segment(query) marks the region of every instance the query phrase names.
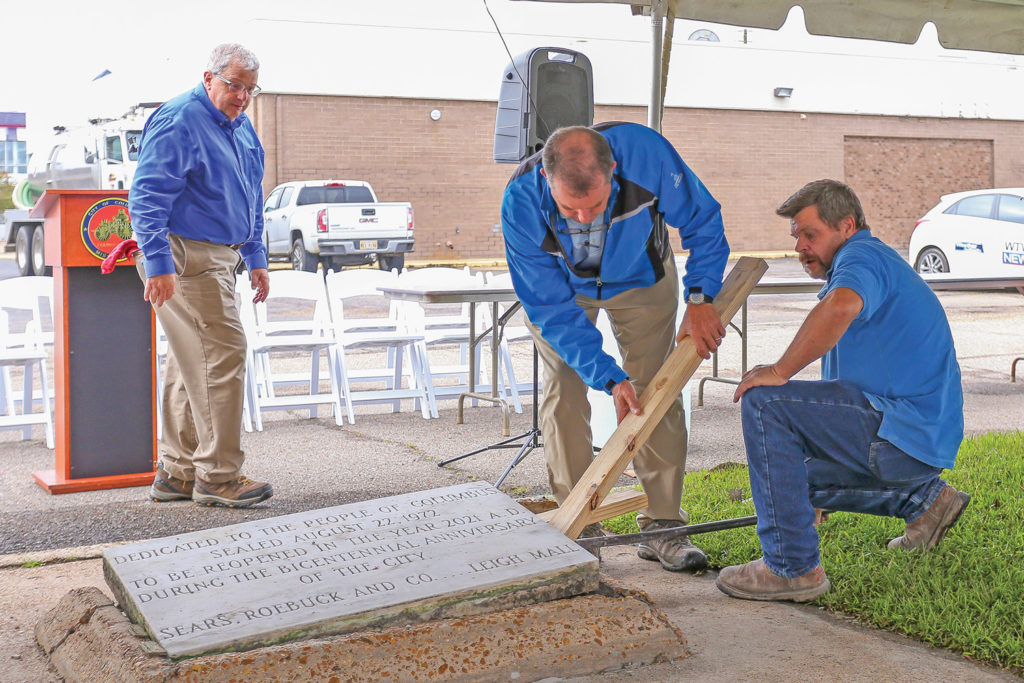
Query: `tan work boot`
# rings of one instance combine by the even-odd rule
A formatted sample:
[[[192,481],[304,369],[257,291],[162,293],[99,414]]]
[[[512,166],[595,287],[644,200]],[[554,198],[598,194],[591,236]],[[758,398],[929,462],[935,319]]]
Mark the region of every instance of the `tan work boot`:
[[[788,600],[798,602],[808,602],[830,590],[830,583],[820,564],[808,573],[794,578],[781,577],[772,572],[763,562],[763,557],[745,564],[722,568],[716,583],[720,590],[730,596],[743,599],[772,601],[777,600]]]
[[[159,465],[150,492],[150,496],[153,501],[160,502],[166,502],[176,500],[188,500],[192,498],[193,494],[194,482],[180,479],[170,475]]]
[[[699,571],[705,569],[708,565],[708,560],[706,554],[692,543],[688,536],[648,541],[638,544],[637,556],[644,560],[659,561],[664,569],[671,571]],[[655,520],[648,522],[641,530],[645,532],[663,530],[683,526],[683,522],[675,520]]]
[[[891,540],[887,545],[888,549],[919,550],[927,551],[939,543],[946,531],[954,525],[970,501],[970,496],[946,484],[929,508],[913,522],[907,523],[904,535]]]
[[[270,498],[273,494],[271,484],[253,481],[242,475],[225,482],[216,484],[205,482],[197,478],[192,497],[193,501],[207,506],[218,505],[230,507],[247,507],[258,503]]]

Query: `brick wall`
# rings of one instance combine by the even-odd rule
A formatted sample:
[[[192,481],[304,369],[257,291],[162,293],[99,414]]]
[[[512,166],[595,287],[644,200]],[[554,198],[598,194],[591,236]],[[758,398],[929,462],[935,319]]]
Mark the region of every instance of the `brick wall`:
[[[827,177],[848,181],[864,200],[868,221],[897,246],[906,245],[915,220],[945,192],[982,186],[1024,186],[1024,122],[695,109],[667,109],[664,115],[663,131],[722,204],[728,239],[736,251],[784,250],[793,247],[787,225],[773,210],[791,193],[810,180]],[[321,178],[370,180],[383,201],[412,201],[416,214],[416,259],[500,257],[504,254],[500,232],[495,232],[503,188],[515,166],[491,161],[495,107],[494,102],[265,94],[256,100],[253,115],[267,154],[266,191],[282,181]],[[596,106],[595,120],[647,121],[645,107]],[[435,123],[428,115],[435,108],[443,114]]]
[[[846,182],[856,188],[874,234],[894,246],[905,247],[909,244],[910,232],[918,218],[935,205],[941,195],[956,191],[993,187],[993,140],[926,139],[846,136],[844,154]]]

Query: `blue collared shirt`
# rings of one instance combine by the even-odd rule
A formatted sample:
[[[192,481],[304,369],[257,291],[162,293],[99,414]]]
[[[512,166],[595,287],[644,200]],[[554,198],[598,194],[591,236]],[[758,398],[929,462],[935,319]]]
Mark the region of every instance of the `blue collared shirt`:
[[[145,256],[146,275],[151,277],[175,272],[168,239],[169,232],[190,239],[226,244],[243,244],[239,250],[249,269],[267,268],[267,255],[262,242],[264,150],[249,119],[244,113],[232,121],[216,108],[201,83],[197,87],[165,103],[148,120],[143,131],[137,168],[129,195],[129,208],[136,239]]]
[[[566,222],[572,242],[573,249],[572,253],[575,266],[582,269],[596,269],[600,267],[604,246],[606,233],[608,228],[603,215],[591,222],[584,224],[567,217]]]
[[[932,290],[895,251],[864,229],[853,234],[837,251],[819,299],[840,286],[855,291],[863,301],[863,308],[836,345],[822,358],[822,379],[844,379],[857,385],[875,409],[883,413],[878,435],[918,460],[935,467],[952,468],[963,434],[963,403],[960,372],[950,328],[944,310]]]

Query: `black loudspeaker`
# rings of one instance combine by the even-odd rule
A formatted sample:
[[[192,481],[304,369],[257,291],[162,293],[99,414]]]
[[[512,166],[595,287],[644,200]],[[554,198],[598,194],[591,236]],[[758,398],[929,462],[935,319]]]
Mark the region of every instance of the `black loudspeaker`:
[[[558,128],[573,125],[592,125],[594,114],[593,79],[591,64],[588,58],[581,53],[560,48],[543,47],[533,49],[518,56],[504,71],[501,84],[496,118],[493,157],[497,163],[518,163],[540,150],[549,135]]]

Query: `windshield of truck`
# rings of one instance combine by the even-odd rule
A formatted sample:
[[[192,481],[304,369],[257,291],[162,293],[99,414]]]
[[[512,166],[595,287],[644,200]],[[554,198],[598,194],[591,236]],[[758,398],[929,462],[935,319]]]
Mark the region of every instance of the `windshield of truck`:
[[[126,138],[129,161],[138,161],[139,147],[138,141],[141,139],[142,131],[134,130],[125,132]]]
[[[123,158],[121,140],[119,136],[110,136],[106,138],[106,159],[109,161],[123,162]]]
[[[369,203],[373,202],[373,197],[368,188],[364,186],[355,186],[351,187],[341,186],[324,186],[320,187],[304,187],[299,192],[296,205],[300,206],[314,204]]]

